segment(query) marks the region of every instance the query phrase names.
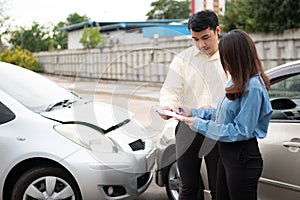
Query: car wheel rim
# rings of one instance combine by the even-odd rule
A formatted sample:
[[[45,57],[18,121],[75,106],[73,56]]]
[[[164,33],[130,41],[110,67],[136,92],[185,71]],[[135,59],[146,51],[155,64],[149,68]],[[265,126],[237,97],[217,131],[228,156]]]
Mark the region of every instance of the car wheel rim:
[[[58,177],[50,176],[45,176],[47,177],[42,177],[34,181],[29,185],[24,194],[23,199],[24,200],[38,199],[51,200],[63,199],[66,200],[75,200],[75,196],[74,192],[72,188],[67,182],[62,179]]]
[[[177,165],[177,162],[175,162],[171,167],[169,171],[169,186],[172,197],[177,200],[179,196],[179,192],[181,185],[180,177],[179,172]]]

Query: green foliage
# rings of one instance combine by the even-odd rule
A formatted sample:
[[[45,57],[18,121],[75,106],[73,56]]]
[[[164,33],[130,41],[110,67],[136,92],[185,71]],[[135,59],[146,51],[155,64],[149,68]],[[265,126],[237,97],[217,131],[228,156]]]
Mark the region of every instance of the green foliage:
[[[10,37],[9,43],[13,45],[14,46],[19,46],[23,49],[26,49],[32,52],[47,51],[48,51],[49,41],[49,33],[50,31],[44,26],[39,25],[37,22],[34,22],[32,26],[30,28],[22,27],[18,30],[12,31],[10,33],[11,39]]]
[[[2,61],[20,66],[28,69],[34,71],[39,72],[42,70],[42,66],[40,62],[33,56],[31,52],[25,49],[21,49],[18,45],[15,49],[11,50],[6,50],[1,52],[0,55],[0,61]]]
[[[28,28],[26,27],[19,27],[17,30],[6,32],[10,36],[9,43],[14,46],[19,46],[23,49],[26,49],[32,52],[49,51],[60,49],[68,49],[68,44],[67,31],[59,31],[59,29],[69,25],[75,24],[88,21],[90,19],[85,16],[81,16],[76,13],[72,13],[67,18],[66,22],[59,22],[52,30],[48,27],[42,26],[35,22],[34,22],[32,26]],[[82,41],[86,48],[93,48],[99,45],[105,45],[105,41],[101,36],[98,29],[90,28],[92,29],[84,31],[86,32]]]
[[[100,32],[100,28],[98,27],[90,26],[92,27],[86,27],[85,25],[84,30],[82,36],[80,40],[80,42],[83,46],[83,47],[88,49],[97,47],[98,46],[104,46],[106,43],[105,39],[101,36]]]
[[[282,33],[285,29],[296,28],[300,27],[300,0],[263,0],[261,6],[256,5],[255,9],[256,9],[255,23],[257,23],[257,31],[263,32],[267,32]],[[258,4],[258,0],[251,0]]]
[[[156,2],[152,2],[151,5],[154,8],[145,15],[148,17],[148,21],[150,19],[185,19],[189,17],[190,11],[190,1],[188,0],[179,1],[177,0],[157,0]]]
[[[59,31],[58,29],[66,26],[66,23],[64,22],[60,22],[55,26],[54,25],[53,31],[53,35],[52,37],[49,41],[49,51],[51,51],[59,49],[67,49],[68,47],[68,39],[67,32],[65,31]]]
[[[0,28],[1,26],[0,31],[0,51],[1,51],[6,48],[6,45],[4,44],[3,37],[6,33],[7,23],[8,25],[7,21],[9,20],[9,18],[6,14],[6,0],[0,0]]]
[[[7,41],[14,47],[19,46],[23,49],[26,49],[32,52],[49,51],[60,49],[67,49],[68,41],[67,32],[63,31],[59,31],[58,29],[66,26],[87,21],[89,18],[85,16],[81,16],[76,13],[71,13],[68,17],[66,22],[60,22],[52,28],[41,25],[36,22],[33,22],[32,26],[28,28],[29,27],[20,27],[15,30],[11,31],[11,30],[6,31],[6,34],[11,38]]]
[[[79,23],[84,22],[90,20],[90,18],[85,15],[82,16],[77,13],[71,13],[67,18],[67,20],[66,25],[70,25]]]
[[[271,32],[277,34],[282,33],[286,29],[296,28],[300,28],[300,0],[237,0],[234,2],[226,2],[225,15],[220,17],[220,21],[222,25],[222,30],[226,32],[231,30],[237,28],[243,29],[248,32],[262,32],[267,33]]]
[[[222,25],[222,29],[225,33],[233,29],[239,28],[248,31],[255,29],[255,24],[253,24],[253,15],[252,17],[253,12],[248,12],[251,10],[251,6],[248,1],[250,0],[238,0],[234,2],[226,2],[225,10],[225,14],[224,16],[220,15],[219,18]]]

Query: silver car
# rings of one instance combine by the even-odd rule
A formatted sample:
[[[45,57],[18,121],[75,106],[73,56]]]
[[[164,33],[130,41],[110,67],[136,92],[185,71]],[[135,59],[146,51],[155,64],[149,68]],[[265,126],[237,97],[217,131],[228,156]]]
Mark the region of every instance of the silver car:
[[[285,199],[292,200],[300,200],[300,60],[282,65],[269,70],[266,72],[271,80],[271,88],[269,92],[273,109],[273,113],[268,133],[266,138],[258,140],[264,162],[263,172],[259,182],[258,195],[258,200],[281,200]],[[176,166],[174,129],[177,123],[175,120],[170,120],[165,126],[160,140],[157,145],[157,153],[155,169],[156,174],[155,179],[157,185],[165,188],[170,200],[177,200],[180,187],[180,175]],[[205,191],[205,199],[209,200],[210,196],[208,186],[205,164],[202,164],[201,172],[206,190]]]
[[[0,199],[6,200],[10,199],[17,200],[51,199],[78,200],[96,200],[134,199],[147,189],[152,179],[151,169],[153,168],[155,157],[155,150],[151,140],[147,138],[147,132],[140,123],[135,120],[130,112],[111,105],[82,98],[38,74],[20,67],[6,63],[0,61],[0,153],[1,157],[0,174]]]

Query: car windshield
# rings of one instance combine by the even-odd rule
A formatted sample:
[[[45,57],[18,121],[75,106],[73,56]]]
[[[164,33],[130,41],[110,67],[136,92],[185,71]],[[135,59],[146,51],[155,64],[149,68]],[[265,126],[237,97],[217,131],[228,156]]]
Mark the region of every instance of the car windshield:
[[[49,106],[54,104],[58,102],[66,101],[66,100],[74,102],[79,97],[62,87],[38,74],[20,67],[4,63],[1,63],[0,66],[1,81],[0,82],[0,89],[12,97],[31,110],[35,112],[42,112],[49,108]]]

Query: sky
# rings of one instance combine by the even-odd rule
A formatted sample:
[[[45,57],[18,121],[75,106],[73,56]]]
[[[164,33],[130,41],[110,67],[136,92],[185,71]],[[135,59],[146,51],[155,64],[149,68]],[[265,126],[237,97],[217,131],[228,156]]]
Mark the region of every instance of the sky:
[[[42,25],[52,24],[55,25],[61,21],[65,22],[70,13],[77,13],[80,15],[85,15],[94,21],[108,22],[115,21],[113,22],[130,21],[143,21],[147,19],[146,14],[153,8],[149,5],[156,0],[6,0],[7,15],[11,18],[11,22],[13,26],[31,26],[33,22],[37,22]]]

